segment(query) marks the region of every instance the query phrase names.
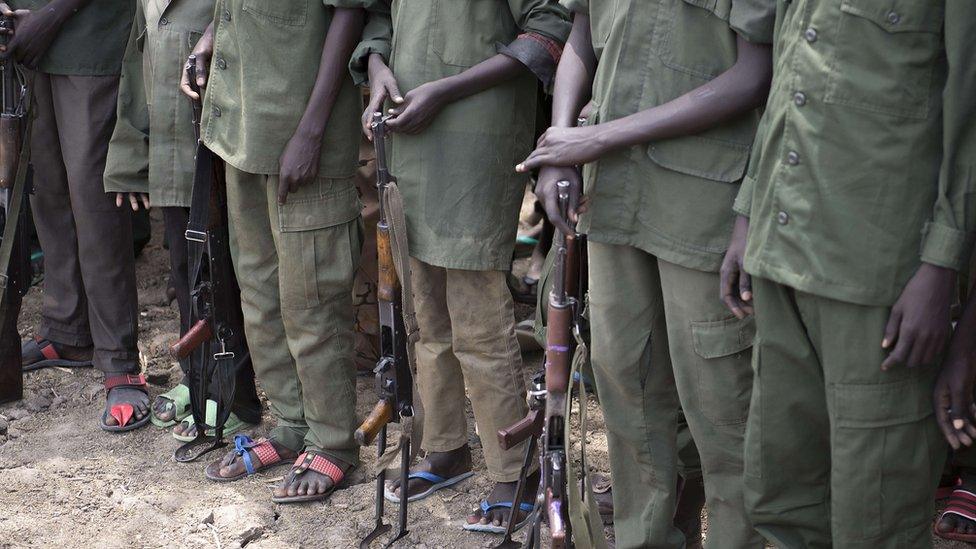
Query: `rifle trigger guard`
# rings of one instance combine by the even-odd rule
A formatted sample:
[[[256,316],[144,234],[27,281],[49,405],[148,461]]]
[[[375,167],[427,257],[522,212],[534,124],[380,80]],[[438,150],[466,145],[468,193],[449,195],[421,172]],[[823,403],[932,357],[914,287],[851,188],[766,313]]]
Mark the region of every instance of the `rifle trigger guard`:
[[[207,240],[207,236],[208,236],[206,232],[187,229],[185,232],[185,240],[189,241],[201,243],[205,243]]]

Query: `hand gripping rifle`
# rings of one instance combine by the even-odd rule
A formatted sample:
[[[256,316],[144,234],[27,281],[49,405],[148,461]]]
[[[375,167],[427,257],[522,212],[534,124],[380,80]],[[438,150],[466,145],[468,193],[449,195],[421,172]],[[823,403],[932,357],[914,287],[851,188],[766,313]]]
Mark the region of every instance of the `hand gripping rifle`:
[[[408,353],[409,337],[404,321],[403,282],[394,259],[394,247],[403,245],[391,232],[391,220],[387,205],[387,192],[395,192],[396,180],[388,171],[385,147],[386,121],[380,113],[374,113],[372,126],[377,166],[377,184],[380,208],[377,229],[378,280],[378,297],[380,328],[380,358],[374,370],[379,401],[354,434],[360,446],[367,446],[377,438],[377,456],[384,457],[387,445],[387,427],[389,423],[400,423],[404,427],[404,419],[414,416],[413,393],[413,377]],[[392,528],[383,522],[386,468],[379,464],[376,482],[375,507],[375,528],[361,541],[360,548],[365,549],[374,541]],[[407,487],[410,459],[410,437],[401,435],[400,458],[400,478],[402,487]],[[407,498],[404,493],[399,502],[398,531],[384,546],[388,547],[407,534]],[[407,251],[401,248],[399,252],[404,259]]]
[[[523,547],[535,547],[541,544],[541,525],[544,515],[548,522],[552,547],[560,549],[573,546],[569,507],[571,487],[567,475],[567,458],[569,441],[567,437],[567,413],[572,385],[571,367],[579,333],[586,277],[585,238],[575,233],[567,235],[557,230],[554,236],[555,258],[552,273],[554,283],[549,298],[547,315],[548,323],[544,372],[534,378],[529,394],[529,414],[513,426],[498,431],[498,440],[504,450],[529,439],[514,501],[520,501],[537,438],[539,442],[542,477],[531,522],[532,528]],[[557,188],[560,216],[569,221],[569,181],[558,181]],[[516,506],[509,514],[506,536],[497,548],[506,549],[520,546],[511,538],[516,519]]]
[[[22,298],[29,288],[31,274],[27,245],[28,195],[31,191],[32,169],[28,162],[30,125],[28,115],[30,101],[28,74],[9,56],[0,61],[0,225],[3,229],[0,245],[0,402],[22,399],[23,379],[19,334],[16,327]],[[0,30],[13,30],[14,20],[0,15]],[[7,45],[10,34],[1,33],[0,44]]]
[[[198,430],[194,440],[183,445],[176,450],[174,457],[179,462],[193,461],[203,455],[226,445],[223,439],[223,427],[230,414],[235,392],[236,370],[251,360],[243,332],[243,317],[240,307],[240,291],[234,273],[230,255],[223,162],[203,144],[200,134],[202,99],[191,102],[194,128],[198,142],[189,221],[185,234],[189,259],[189,282],[192,286],[191,328],[178,342],[171,346],[170,353],[177,360],[187,359],[192,414]],[[191,55],[185,68],[190,85],[197,94],[201,93],[196,83],[196,58]],[[216,417],[207,418],[207,401],[212,389],[216,398]],[[213,435],[206,434],[212,427]]]

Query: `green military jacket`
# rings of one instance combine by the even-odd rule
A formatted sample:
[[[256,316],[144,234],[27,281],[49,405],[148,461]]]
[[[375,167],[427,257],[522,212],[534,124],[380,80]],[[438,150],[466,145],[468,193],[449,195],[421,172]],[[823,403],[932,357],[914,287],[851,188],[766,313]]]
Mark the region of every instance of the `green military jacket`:
[[[187,57],[214,16],[214,0],[140,0],[134,29],[141,29],[141,33],[134,32],[126,52],[120,88],[118,117],[109,152],[105,180],[106,191],[148,192],[153,205],[163,207],[190,207],[196,142],[191,120],[190,102],[181,92],[178,86]]]
[[[594,242],[632,246],[686,268],[717,272],[729,241],[733,217],[730,209],[746,169],[760,114],[759,110],[699,134],[654,142],[614,152],[584,167],[585,192],[592,197],[591,210],[580,220],[580,228]],[[592,90],[593,109],[589,124],[612,121],[667,102],[701,86],[733,66],[737,59],[736,35],[755,43],[771,43],[774,11],[771,2],[750,0],[562,0],[567,7],[590,16],[592,43],[599,62]]]
[[[976,2],[969,0],[781,0],[777,2],[773,84],[750,169],[734,208],[751,219],[745,264],[747,272],[811,293],[856,304],[891,306],[921,262],[962,270],[971,252],[976,218]]]
[[[523,76],[449,105],[440,112],[428,128],[416,136],[393,134],[390,149],[390,166],[404,196],[411,256],[439,267],[473,270],[507,270],[510,266],[516,235],[518,215],[526,181],[513,167],[531,151],[536,118],[538,80],[527,70]],[[373,13],[362,43],[353,58],[352,67],[360,82],[365,80],[366,58],[371,51],[385,55],[403,93],[427,82],[455,75],[499,53],[499,47],[512,43],[520,33],[536,33],[562,44],[570,32],[567,14],[554,0],[398,0],[392,2],[392,19]]]
[[[118,75],[121,69],[122,60],[135,10],[135,0],[100,0],[91,2],[68,20],[40,62],[38,69],[42,72],[51,74],[97,76]],[[48,4],[51,0],[11,0],[7,3],[14,9],[27,9],[36,10]]]
[[[214,52],[203,110],[203,138],[206,145],[231,165],[248,173],[274,175],[279,173],[279,157],[296,129],[308,103],[316,78],[326,35],[330,25],[334,7],[363,7],[372,0],[218,0],[216,5]],[[319,177],[344,178],[354,176],[357,168],[362,97],[350,76],[343,81],[324,136],[319,171]]]

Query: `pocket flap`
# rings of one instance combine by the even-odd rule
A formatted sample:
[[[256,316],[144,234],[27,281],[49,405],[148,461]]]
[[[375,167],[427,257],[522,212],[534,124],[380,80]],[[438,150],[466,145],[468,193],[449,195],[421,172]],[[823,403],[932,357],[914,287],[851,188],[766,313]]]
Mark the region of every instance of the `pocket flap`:
[[[302,196],[301,190],[298,194],[299,198],[290,194],[285,205],[278,205],[279,227],[282,232],[295,232],[315,230],[339,225],[351,221],[360,215],[361,208],[356,189],[348,180],[329,180],[323,179],[311,184],[319,187],[319,192]]]
[[[691,322],[694,350],[700,357],[707,359],[712,359],[732,355],[749,349],[753,344],[756,331],[754,317],[751,316],[741,320],[736,318],[707,322]]]
[[[647,153],[650,159],[663,168],[694,176],[721,182],[732,183],[740,181],[744,176],[750,157],[751,146],[697,136],[689,136],[652,143],[648,146]]]
[[[730,16],[731,8],[731,2],[728,0],[683,0],[685,3],[705,9],[711,12],[716,16],[724,20],[728,21]]]
[[[876,428],[914,422],[933,414],[933,410],[930,385],[921,381],[920,376],[913,376],[907,379],[890,383],[874,384],[832,384],[832,394],[834,402],[836,422],[839,427],[858,428]]]
[[[944,19],[944,8],[941,3],[923,2],[916,0],[843,0],[840,11],[870,20],[885,30],[892,33],[903,32],[941,32]]]

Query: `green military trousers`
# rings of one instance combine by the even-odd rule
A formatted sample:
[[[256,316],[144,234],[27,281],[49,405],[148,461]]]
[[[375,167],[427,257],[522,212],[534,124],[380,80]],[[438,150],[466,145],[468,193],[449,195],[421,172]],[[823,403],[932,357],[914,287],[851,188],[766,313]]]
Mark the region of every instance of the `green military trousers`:
[[[457,449],[468,443],[467,423],[464,407],[467,388],[482,444],[489,477],[496,482],[512,482],[518,479],[526,442],[503,452],[497,441],[497,431],[522,419],[528,411],[520,351],[515,335],[514,304],[502,271],[473,271],[441,268],[410,258],[412,284],[420,335],[416,348],[418,388],[425,406],[423,448],[432,452],[444,452]]]
[[[357,426],[353,340],[352,284],[360,253],[362,231],[353,179],[320,179],[289,195],[286,205],[277,204],[278,177],[246,173],[227,166],[227,192],[232,257],[240,286],[246,333],[257,378],[267,394],[271,410],[279,423],[270,436],[294,451],[317,449],[347,464],[358,465],[360,452],[352,434]]]
[[[890,308],[856,305],[808,294],[768,280],[753,278],[757,335],[754,353],[755,380],[746,441],[745,500],[756,529],[781,548],[910,549],[930,548],[933,495],[943,466],[946,448],[933,418],[932,393],[936,367],[880,371],[886,354],[880,346]]]
[[[752,382],[749,351],[755,330],[751,319],[740,321],[731,316],[718,297],[718,275],[685,268],[659,259],[635,247],[589,242],[589,300],[594,374],[607,427],[611,469],[613,477],[614,514],[617,548],[683,548],[685,541],[673,524],[675,506],[678,444],[677,437],[679,403],[699,452],[708,508],[708,547],[725,548],[762,547],[763,543],[746,518],[742,493],[742,450]]]

